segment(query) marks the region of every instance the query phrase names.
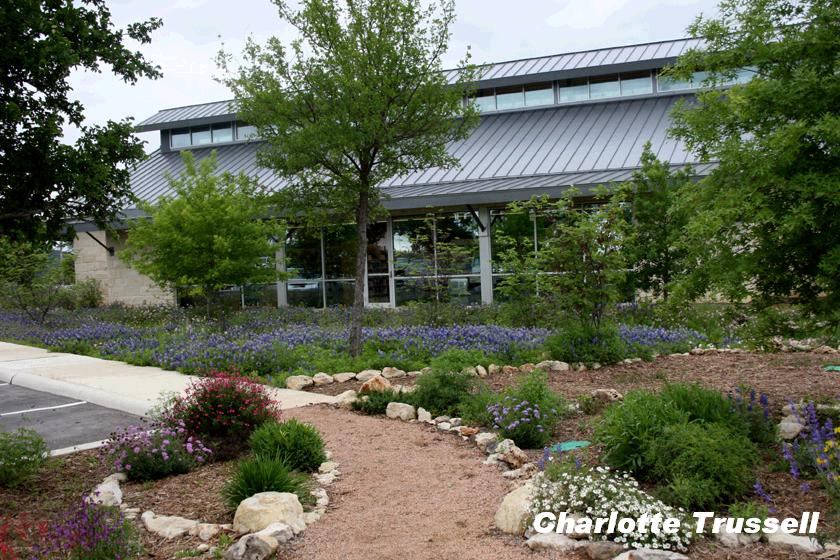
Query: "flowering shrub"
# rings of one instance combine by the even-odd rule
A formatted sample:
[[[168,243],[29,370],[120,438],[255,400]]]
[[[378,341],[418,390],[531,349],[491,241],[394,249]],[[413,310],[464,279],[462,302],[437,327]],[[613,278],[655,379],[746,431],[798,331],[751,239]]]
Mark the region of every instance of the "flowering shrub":
[[[492,416],[494,429],[498,430],[503,437],[512,439],[518,446],[528,448],[536,448],[544,446],[549,440],[551,436],[551,431],[559,415],[558,409],[541,410],[539,403],[532,403],[526,400],[519,400],[507,395],[501,402],[489,405],[487,410]]]
[[[42,437],[31,429],[21,428],[14,432],[0,432],[0,486],[6,486],[13,487],[23,482],[36,473],[45,462],[49,451]]]
[[[29,515],[24,514],[14,517],[0,516],[0,560],[19,560],[23,557],[17,555],[19,551],[28,551],[37,543],[42,541],[46,536],[48,531],[46,522],[34,522]]]
[[[630,548],[650,548],[685,551],[690,543],[692,528],[683,510],[670,507],[641,490],[636,480],[626,473],[620,474],[603,467],[572,469],[548,469],[536,475],[533,480],[534,489],[531,510],[532,519],[537,513],[548,511],[558,514],[562,512],[575,513],[592,518],[609,517],[612,512],[616,512],[618,519],[625,517],[636,519],[645,514],[652,516],[658,514],[664,518],[671,517],[687,520],[682,523],[678,532],[672,534],[636,531],[625,535],[620,532],[592,534],[591,540],[610,540]]]
[[[791,403],[791,407],[800,422],[806,427],[799,436],[791,443],[782,444],[782,453],[789,465],[791,475],[797,479],[804,475],[815,475],[822,481],[825,489],[831,497],[835,505],[840,504],[840,427],[835,427],[829,417],[823,422],[819,420],[817,409],[813,402],[809,402],[801,415],[796,406]]]
[[[199,439],[187,434],[182,420],[177,420],[174,428],[160,423],[150,426],[131,426],[121,431],[112,434],[107,444],[100,451],[101,459],[118,472],[124,472],[129,479],[142,481],[162,478],[170,475],[186,473],[207,460],[212,452]]]
[[[183,427],[188,435],[200,438],[213,448],[215,458],[228,458],[237,454],[247,445],[248,438],[255,429],[266,422],[280,418],[279,403],[273,400],[267,387],[251,379],[234,374],[211,372],[210,376],[199,380],[190,385],[183,396],[175,397],[162,414],[164,421],[171,426]]]
[[[137,558],[142,551],[142,546],[131,522],[127,521],[119,510],[82,501],[79,505],[66,512],[62,520],[48,529],[42,545],[32,546],[32,560],[125,560]]]
[[[737,388],[734,395],[730,394],[729,397],[732,409],[740,418],[746,429],[748,437],[754,442],[765,445],[773,445],[776,441],[777,427],[771,418],[769,400],[767,395],[762,392],[759,396],[753,388],[748,390]]]

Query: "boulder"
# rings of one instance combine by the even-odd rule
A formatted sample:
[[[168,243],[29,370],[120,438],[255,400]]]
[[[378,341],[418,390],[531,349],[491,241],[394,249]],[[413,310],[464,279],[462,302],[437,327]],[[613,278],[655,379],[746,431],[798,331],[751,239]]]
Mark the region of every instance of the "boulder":
[[[437,428],[442,431],[449,431],[451,428],[451,424],[448,422],[441,422],[437,423]]]
[[[819,354],[836,354],[837,350],[829,346],[825,345],[821,345],[813,350],[814,353]]]
[[[312,379],[313,383],[317,386],[321,386],[331,384],[335,382],[335,379],[330,375],[322,372],[315,374]]]
[[[386,379],[380,375],[377,375],[370,378],[363,383],[359,391],[360,394],[364,394],[376,392],[381,392],[392,388],[391,383]]]
[[[240,533],[261,531],[273,523],[282,523],[288,525],[295,534],[303,530],[305,526],[302,507],[297,496],[291,493],[269,492],[263,492],[250,497],[242,501],[237,508],[234,517],[233,529]]]
[[[430,412],[420,406],[417,410],[417,420],[421,422],[430,423],[434,423]]]
[[[396,402],[390,402],[386,408],[386,416],[389,418],[398,419],[406,421],[416,419],[416,410],[414,406],[408,404]]]
[[[115,478],[111,475],[98,484],[88,496],[88,501],[91,503],[115,507],[121,505],[123,494],[118,481],[119,479]]]
[[[778,433],[780,438],[784,440],[794,440],[801,432],[805,428],[796,418],[791,416],[786,418],[781,421],[778,427]]]
[[[332,376],[335,382],[342,383],[350,381],[356,378],[356,374],[352,372],[341,372],[343,373],[338,373]]]
[[[731,548],[735,548],[752,544],[759,541],[762,535],[758,534],[749,534],[741,532],[728,532],[724,526],[715,536],[720,543],[726,547]]]
[[[294,533],[288,525],[281,523],[273,523],[255,534],[258,535],[271,537],[281,543],[287,542],[293,538]]]
[[[475,444],[481,451],[489,454],[495,452],[496,447],[498,440],[498,435],[491,432],[482,432],[475,435]]]
[[[434,422],[437,423],[447,422],[447,424],[450,420],[450,416],[439,416],[434,418]]]
[[[591,392],[591,396],[597,401],[603,404],[610,404],[614,402],[620,401],[623,399],[623,395],[619,392],[613,389],[596,389]]]
[[[518,368],[514,366],[506,365],[501,367],[501,373],[507,375],[518,375],[520,372],[519,368]]]
[[[539,533],[529,537],[525,544],[532,550],[549,550],[562,553],[569,552],[585,547],[587,543],[574,540],[565,535],[556,533],[549,533],[539,534]]]
[[[173,539],[185,535],[199,525],[198,521],[188,519],[176,516],[160,516],[156,515],[151,511],[147,511],[142,514],[141,519],[146,529],[151,532],[167,539]]]
[[[349,390],[344,392],[343,392],[336,396],[335,401],[338,407],[347,409],[351,408],[352,403],[356,401],[358,396],[355,390]]]
[[[355,375],[358,381],[365,382],[377,376],[381,375],[381,370],[364,370]]]
[[[314,384],[312,377],[299,375],[297,376],[291,376],[286,379],[286,388],[294,390],[301,390],[305,388]]]
[[[511,492],[504,497],[496,512],[494,519],[496,527],[503,532],[520,536],[524,534],[530,513],[530,507],[533,487],[529,484],[526,484],[521,487]]]
[[[554,373],[566,371],[570,371],[570,367],[568,363],[562,361],[550,360],[546,360],[536,364],[536,369],[550,373]]]
[[[406,377],[406,372],[402,370],[392,367],[385,367],[382,371],[382,376],[386,378],[386,379],[390,379]]]
[[[483,366],[478,364],[475,368],[476,375],[480,378],[484,378],[487,377],[488,373],[487,369]]]
[[[623,551],[624,547],[617,543],[610,541],[588,541],[586,545],[585,552],[590,560],[610,560]]]
[[[479,433],[479,428],[475,427],[459,426],[459,434],[465,437],[470,437],[475,435]]]
[[[528,461],[528,455],[514,444],[513,440],[505,439],[498,443],[495,449],[495,453],[499,454],[500,460],[506,463],[514,469],[518,469]]]
[[[248,534],[243,536],[226,550],[222,557],[225,560],[264,560],[272,556],[279,546],[279,542],[274,538],[268,535],[252,534]]]
[[[641,548],[642,549],[629,550],[615,557],[614,560],[690,560],[687,556],[679,553],[666,550],[657,549]]]
[[[500,373],[501,373],[502,369],[500,365],[494,364],[490,364],[488,371],[489,375],[496,375]]]
[[[520,372],[526,374],[533,373],[531,372],[535,371],[536,367],[533,363],[527,363],[520,366],[519,369]]]
[[[780,531],[766,535],[767,542],[772,546],[788,549],[796,552],[813,553],[820,553],[824,551],[824,547],[816,540],[807,536],[793,535]]]

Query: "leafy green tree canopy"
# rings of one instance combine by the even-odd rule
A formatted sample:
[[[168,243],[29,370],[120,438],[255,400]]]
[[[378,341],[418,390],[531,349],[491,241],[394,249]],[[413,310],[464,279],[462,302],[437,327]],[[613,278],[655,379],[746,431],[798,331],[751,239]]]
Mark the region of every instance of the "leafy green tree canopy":
[[[250,40],[244,52],[244,65],[235,72],[230,71],[231,56],[221,52],[218,61],[229,77],[223,81],[234,91],[239,118],[254,125],[265,145],[259,154],[259,162],[289,180],[280,205],[304,218],[322,224],[328,220],[354,219],[358,229],[354,303],[350,340],[351,353],[360,351],[368,221],[382,206],[381,182],[393,177],[434,166],[446,168],[459,164],[446,150],[447,143],[467,137],[477,118],[477,109],[462,100],[473,81],[475,69],[467,67],[450,83],[442,71],[441,58],[447,50],[454,13],[454,1],[441,0],[426,7],[421,0],[303,0],[296,11],[282,0],[275,0],[281,19],[296,28],[300,36],[287,47],[276,37],[261,46]]]
[[[145,157],[141,142],[133,136],[130,121],[110,122],[103,126],[84,126],[84,108],[80,102],[70,98],[69,73],[76,68],[99,72],[103,63],[125,81],[132,84],[142,77],[156,78],[161,76],[158,68],[148,63],[142,55],[125,47],[124,42],[129,39],[145,44],[150,42],[150,34],[162,24],[155,18],[115,30],[105,0],[15,0],[4,2],[0,15],[0,66],[3,70],[0,80],[0,235],[26,239],[39,236],[54,240],[63,236],[67,218],[90,219],[102,226],[112,220],[129,195],[128,167]],[[74,145],[62,144],[61,139],[65,125],[78,127],[81,135]]]
[[[139,206],[149,217],[136,219],[130,225],[125,249],[119,256],[141,273],[147,275],[163,288],[182,288],[207,297],[208,309],[214,292],[227,286],[274,281],[276,277],[274,258],[276,247],[273,242],[281,233],[277,222],[264,220],[269,212],[268,199],[246,175],[215,174],[217,164],[215,150],[210,156],[196,163],[192,152],[183,151],[182,155],[186,168],[181,177],[169,179],[175,195],[162,197],[152,204],[142,202]]]
[[[737,298],[748,296],[764,306],[796,295],[816,311],[831,312],[840,304],[840,90],[840,3],[822,0],[725,0],[720,6],[720,15],[711,19],[699,18],[690,29],[691,35],[705,39],[705,45],[681,56],[672,73],[685,79],[694,71],[710,72],[709,85],[722,85],[741,69],[749,69],[755,76],[749,83],[699,92],[697,103],[684,102],[675,110],[673,133],[706,160],[720,163],[707,179],[688,191],[684,201],[689,220],[687,228],[692,273],[683,284],[687,294],[698,295],[709,289]]]

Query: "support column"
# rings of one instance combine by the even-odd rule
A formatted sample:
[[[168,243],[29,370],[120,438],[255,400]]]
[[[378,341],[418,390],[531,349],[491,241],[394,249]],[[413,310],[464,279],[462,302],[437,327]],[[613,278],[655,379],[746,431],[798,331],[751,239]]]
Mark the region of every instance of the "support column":
[[[479,230],[479,248],[480,268],[481,290],[481,298],[483,304],[491,304],[493,300],[492,271],[491,256],[490,219],[490,212],[489,208],[483,207],[478,209],[478,215],[481,222],[484,226],[484,230]]]

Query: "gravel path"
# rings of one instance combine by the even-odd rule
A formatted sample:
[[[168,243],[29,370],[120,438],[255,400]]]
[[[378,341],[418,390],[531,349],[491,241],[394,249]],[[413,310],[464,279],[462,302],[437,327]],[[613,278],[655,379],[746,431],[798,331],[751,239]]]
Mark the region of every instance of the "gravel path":
[[[436,433],[432,428],[318,406],[286,411],[285,415],[312,423],[321,431],[343,475],[328,489],[331,501],[327,514],[278,556],[285,559],[385,560],[422,558],[426,560],[493,560],[552,558],[545,554],[535,555],[522,545],[523,541],[502,535],[493,528],[493,515],[503,496],[510,490],[496,468],[482,465],[483,455],[475,448],[452,435]]]

